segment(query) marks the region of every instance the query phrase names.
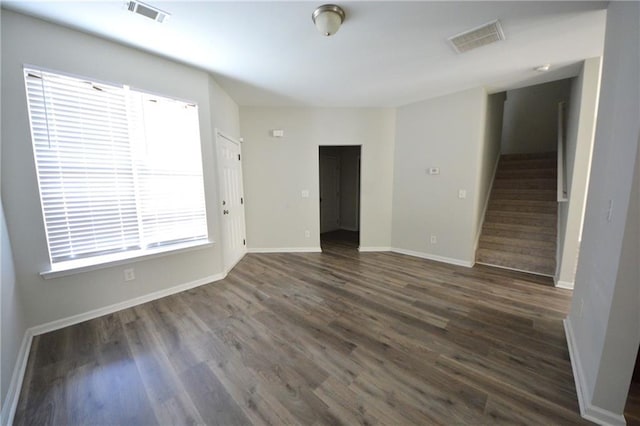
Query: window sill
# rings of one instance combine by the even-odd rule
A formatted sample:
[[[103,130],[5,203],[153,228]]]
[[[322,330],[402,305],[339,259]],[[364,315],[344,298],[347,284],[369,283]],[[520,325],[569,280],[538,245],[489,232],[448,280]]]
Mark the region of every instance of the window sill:
[[[53,266],[50,270],[41,272],[40,275],[45,279],[50,279],[68,276],[76,274],[115,266],[128,264],[139,261],[152,259],[169,255],[213,247],[214,241],[197,241],[140,251],[119,253],[91,258],[75,260],[60,263]]]

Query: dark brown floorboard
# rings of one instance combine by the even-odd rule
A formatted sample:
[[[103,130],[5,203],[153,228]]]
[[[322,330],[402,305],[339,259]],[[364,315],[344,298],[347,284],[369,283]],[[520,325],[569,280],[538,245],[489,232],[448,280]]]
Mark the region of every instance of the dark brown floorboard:
[[[398,425],[421,424],[585,424],[580,416],[562,322],[569,308],[571,292],[551,287],[545,278],[480,266],[468,269],[390,253],[358,253],[353,243],[323,238],[323,253],[247,255],[226,279],[34,338],[15,421],[16,425],[116,424],[120,425],[219,424],[226,425],[339,424]]]

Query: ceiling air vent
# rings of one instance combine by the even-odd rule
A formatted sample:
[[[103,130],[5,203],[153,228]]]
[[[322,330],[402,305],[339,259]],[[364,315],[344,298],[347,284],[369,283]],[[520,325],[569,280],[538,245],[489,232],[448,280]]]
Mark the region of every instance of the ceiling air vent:
[[[461,53],[493,43],[505,39],[505,37],[500,24],[498,20],[496,20],[480,26],[451,37],[448,39],[457,53]]]
[[[126,7],[129,11],[143,16],[156,21],[160,23],[166,22],[170,16],[170,14],[159,9],[144,3],[137,1],[131,1],[126,2]]]

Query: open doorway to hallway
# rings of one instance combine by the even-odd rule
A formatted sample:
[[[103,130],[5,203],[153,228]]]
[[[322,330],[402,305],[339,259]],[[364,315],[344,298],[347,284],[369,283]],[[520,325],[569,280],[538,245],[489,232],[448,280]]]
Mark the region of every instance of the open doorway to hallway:
[[[361,146],[319,146],[320,219],[320,239],[323,252],[334,246],[357,249],[359,245],[360,217],[360,170]]]

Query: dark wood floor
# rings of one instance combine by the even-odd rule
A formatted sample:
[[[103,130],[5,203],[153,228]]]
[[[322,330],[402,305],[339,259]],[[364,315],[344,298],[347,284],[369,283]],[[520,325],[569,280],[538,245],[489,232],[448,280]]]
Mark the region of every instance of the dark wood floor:
[[[569,307],[570,291],[552,288],[546,279],[488,267],[462,268],[390,253],[358,253],[352,245],[323,241],[324,253],[247,255],[224,280],[34,338],[15,423],[19,425],[134,424],[306,424],[388,424],[581,424],[562,322]]]

